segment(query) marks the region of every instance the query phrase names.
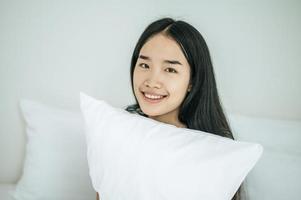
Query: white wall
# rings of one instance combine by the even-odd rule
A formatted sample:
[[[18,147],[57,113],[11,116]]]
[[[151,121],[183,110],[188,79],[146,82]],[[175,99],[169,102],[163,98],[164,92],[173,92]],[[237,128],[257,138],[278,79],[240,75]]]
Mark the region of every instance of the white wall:
[[[65,0],[49,1],[18,1],[0,0],[0,155],[0,182],[16,182],[20,175],[24,156],[25,142],[24,124],[18,108],[19,98],[28,98],[69,109],[79,109],[79,91],[83,91],[98,98],[103,98],[122,108],[133,101],[130,87],[129,74],[130,60],[136,41],[146,26],[152,21],[161,17],[167,16],[185,20],[195,26],[203,35],[207,42],[211,52],[221,99],[226,111],[238,113],[272,118],[301,120],[301,81],[299,77],[301,73],[301,22],[301,3],[297,1],[225,1],[221,3],[216,1],[141,1],[137,0],[106,3],[99,1],[69,1]]]

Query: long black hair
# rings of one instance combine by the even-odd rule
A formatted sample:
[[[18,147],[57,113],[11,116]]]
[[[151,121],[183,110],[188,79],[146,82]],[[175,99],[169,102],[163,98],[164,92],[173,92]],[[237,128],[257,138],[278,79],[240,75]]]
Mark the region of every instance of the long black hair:
[[[171,18],[163,18],[149,24],[140,37],[136,45],[132,56],[130,72],[131,78],[132,91],[135,97],[133,82],[133,74],[140,51],[143,46],[149,39],[157,34],[162,34],[172,39],[178,43],[189,64],[191,70],[190,77],[191,90],[187,94],[180,106],[178,119],[190,129],[194,129],[203,131],[229,138],[234,139],[231,129],[222,108],[218,94],[213,67],[208,47],[204,39],[197,29],[196,29],[188,23],[181,20],[176,21]],[[126,110],[130,112],[135,112],[148,118],[141,110],[136,97],[135,98],[136,104],[127,107]],[[242,184],[232,199],[233,200],[241,200],[242,190]]]

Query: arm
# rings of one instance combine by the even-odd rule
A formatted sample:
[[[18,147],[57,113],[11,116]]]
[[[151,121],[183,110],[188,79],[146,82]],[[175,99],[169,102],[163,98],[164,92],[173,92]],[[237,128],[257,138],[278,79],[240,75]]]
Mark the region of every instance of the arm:
[[[98,191],[96,194],[96,200],[100,200],[99,197]]]

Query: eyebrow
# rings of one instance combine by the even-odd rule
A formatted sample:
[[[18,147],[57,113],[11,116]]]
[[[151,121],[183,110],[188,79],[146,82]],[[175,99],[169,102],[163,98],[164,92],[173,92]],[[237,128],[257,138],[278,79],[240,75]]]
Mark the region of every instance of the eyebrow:
[[[182,63],[176,60],[165,60],[163,61],[164,63],[175,64],[182,65]],[[138,57],[145,60],[151,61],[151,58],[147,56],[141,55]]]

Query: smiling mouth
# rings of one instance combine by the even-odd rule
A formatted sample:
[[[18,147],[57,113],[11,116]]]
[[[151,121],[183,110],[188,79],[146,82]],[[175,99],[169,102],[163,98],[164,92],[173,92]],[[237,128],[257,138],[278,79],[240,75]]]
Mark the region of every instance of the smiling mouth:
[[[144,99],[145,100],[148,102],[152,103],[156,103],[160,102],[168,96],[169,95],[154,95],[143,92],[141,92]]]

